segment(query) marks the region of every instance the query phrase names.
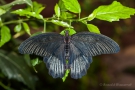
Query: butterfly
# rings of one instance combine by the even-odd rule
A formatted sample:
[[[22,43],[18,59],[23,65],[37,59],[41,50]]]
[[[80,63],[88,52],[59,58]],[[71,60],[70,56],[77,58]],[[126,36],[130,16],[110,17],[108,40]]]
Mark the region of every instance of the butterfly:
[[[48,67],[49,73],[53,78],[62,78],[65,74],[66,69],[70,70],[70,74],[72,78],[76,79],[80,78],[85,75],[86,75],[87,71],[87,70],[92,62],[92,56],[94,56],[102,54],[111,54],[119,52],[120,48],[118,44],[113,40],[105,35],[88,32],[82,32],[74,34],[70,36],[68,30],[66,30],[65,33],[65,35],[63,35],[56,33],[43,33],[29,38],[22,42],[19,47],[19,52],[22,54],[34,54],[43,57],[43,60],[46,64],[47,69]],[[66,62],[68,59],[68,63]]]

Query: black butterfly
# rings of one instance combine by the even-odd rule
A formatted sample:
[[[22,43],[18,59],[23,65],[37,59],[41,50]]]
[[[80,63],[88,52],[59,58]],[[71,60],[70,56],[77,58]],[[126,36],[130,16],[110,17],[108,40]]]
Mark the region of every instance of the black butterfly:
[[[69,69],[70,69],[70,73],[72,78],[76,79],[80,78],[86,74],[87,72],[87,70],[92,62],[92,56],[94,56],[102,54],[106,54],[115,53],[119,52],[120,49],[118,44],[114,41],[108,37],[101,34],[97,34],[88,32],[83,32],[75,34],[71,36],[69,36],[69,30],[65,31],[65,36],[55,33],[45,33],[34,36],[29,38],[23,42],[21,44],[19,47],[19,52],[22,54],[33,54],[38,55],[43,57],[43,61],[45,62],[47,67],[49,70],[49,74],[54,78],[58,78],[58,77],[62,78],[64,75],[66,70]],[[68,60],[68,63],[66,63],[66,60]]]

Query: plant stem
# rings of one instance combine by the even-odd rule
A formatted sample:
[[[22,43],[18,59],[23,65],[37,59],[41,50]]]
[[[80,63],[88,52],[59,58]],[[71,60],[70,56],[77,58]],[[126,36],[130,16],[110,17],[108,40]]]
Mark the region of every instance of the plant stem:
[[[47,32],[46,31],[46,20],[44,20],[44,28],[43,33]]]
[[[5,25],[15,23],[20,23],[24,21],[28,21],[30,19],[20,19],[18,20],[11,21],[7,22],[4,22],[3,25]]]
[[[80,19],[80,12],[79,14],[79,21]]]

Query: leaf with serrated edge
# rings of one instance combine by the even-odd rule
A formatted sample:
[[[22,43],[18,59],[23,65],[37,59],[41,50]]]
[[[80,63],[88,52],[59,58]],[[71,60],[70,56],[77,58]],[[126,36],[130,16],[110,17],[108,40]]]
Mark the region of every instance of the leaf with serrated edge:
[[[96,26],[92,24],[87,24],[87,27],[90,32],[96,33],[100,34],[100,32],[97,26]]]
[[[104,5],[100,6],[96,9],[95,9],[91,15],[94,15],[95,18],[102,20],[109,21],[110,22],[115,21],[119,21],[119,19],[125,19],[130,18],[130,15],[134,15],[135,13],[135,9],[124,6],[119,2],[115,1],[110,5]],[[91,16],[89,16],[88,19],[89,20]]]
[[[61,0],[63,1],[66,8],[68,10],[71,12],[76,13],[80,13],[81,11],[80,5],[77,0]]]

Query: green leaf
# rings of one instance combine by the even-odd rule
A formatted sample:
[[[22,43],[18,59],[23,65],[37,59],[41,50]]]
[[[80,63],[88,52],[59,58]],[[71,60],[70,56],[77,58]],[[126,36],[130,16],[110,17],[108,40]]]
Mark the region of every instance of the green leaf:
[[[30,30],[30,29],[27,23],[23,22],[22,24],[23,24],[24,29],[27,33],[27,34],[31,35]]]
[[[43,7],[43,5],[39,3],[38,4],[35,0],[33,3],[33,11],[39,14],[45,7]]]
[[[13,38],[17,38],[25,34],[26,32],[24,30],[20,30],[22,31],[16,33],[13,37]]]
[[[38,9],[37,13],[41,13],[45,8],[46,7],[42,7]]]
[[[68,10],[71,12],[76,13],[80,13],[81,11],[80,5],[77,0],[61,0],[63,1],[66,8]]]
[[[62,12],[60,17],[63,19],[68,19],[76,17],[77,16],[68,12]]]
[[[30,0],[17,0],[15,1],[20,1],[20,2],[24,1],[26,3],[30,6],[32,7],[32,1]]]
[[[68,76],[68,75],[70,71],[71,70],[66,70],[64,77],[62,78],[63,82],[65,81]]]
[[[69,30],[69,35],[72,35],[76,33],[77,32],[73,29],[68,29]],[[67,29],[60,32],[61,35],[65,35],[65,32]]]
[[[67,11],[66,7],[65,6],[63,1],[61,0],[59,0],[58,4],[60,8],[60,11],[63,12]]]
[[[32,59],[31,62],[32,66],[36,66],[36,65],[41,63],[43,61],[39,60],[38,56],[37,58]]]
[[[110,22],[115,21],[119,21],[119,19],[125,19],[130,18],[130,15],[134,15],[135,13],[135,9],[124,6],[119,2],[115,1],[110,5],[104,5],[100,6],[96,9],[93,11],[92,15],[91,15],[89,16],[90,18],[93,14],[94,17],[95,15],[95,18],[102,20],[109,21]]]
[[[11,38],[10,29],[6,26],[2,26],[0,32],[0,38],[1,36],[0,41],[0,47],[10,40]]]
[[[27,10],[21,9],[19,9],[14,11],[11,13],[17,14],[21,16],[25,16],[29,18],[30,16],[33,17],[37,18],[38,19],[43,19],[43,16],[40,14],[33,12],[31,12]]]
[[[32,75],[29,68],[24,59],[22,56],[18,56],[16,53],[12,53],[6,52],[2,50],[0,50],[0,68],[1,70],[4,74],[6,76],[10,79],[15,79],[19,81],[24,83],[26,85],[33,90],[34,90],[35,76]]]
[[[52,20],[51,22],[57,25],[65,27],[74,28],[66,22],[61,21],[57,20]]]
[[[2,8],[6,11],[7,11],[13,6],[17,4],[22,4],[26,3],[28,5],[32,7],[32,1],[30,0],[14,0],[13,2],[6,4],[2,6],[0,6],[0,8]]]
[[[3,26],[2,20],[0,16],[0,27]]]
[[[32,37],[43,33],[41,32],[37,32],[33,34],[30,36]]]
[[[60,17],[60,8],[57,3],[55,6],[55,13],[58,18]]]
[[[64,77],[62,77],[63,83],[65,81],[68,76],[68,75],[70,71],[68,68],[65,73]],[[66,60],[66,64],[68,64],[68,60]]]
[[[89,21],[93,20],[96,16],[98,14],[94,12],[93,13],[89,15],[89,16],[84,18],[85,20],[85,18]]]
[[[90,32],[96,33],[100,34],[100,32],[97,26],[96,26],[92,24],[87,24],[87,27]]]
[[[16,25],[14,29],[15,32],[20,32],[22,28],[21,22],[20,24]]]
[[[1,7],[0,10],[0,16],[4,14],[5,13],[7,12],[3,9]]]
[[[32,65],[30,59],[30,55],[29,54],[25,54],[24,57],[25,61],[27,64],[27,65],[31,67]]]

